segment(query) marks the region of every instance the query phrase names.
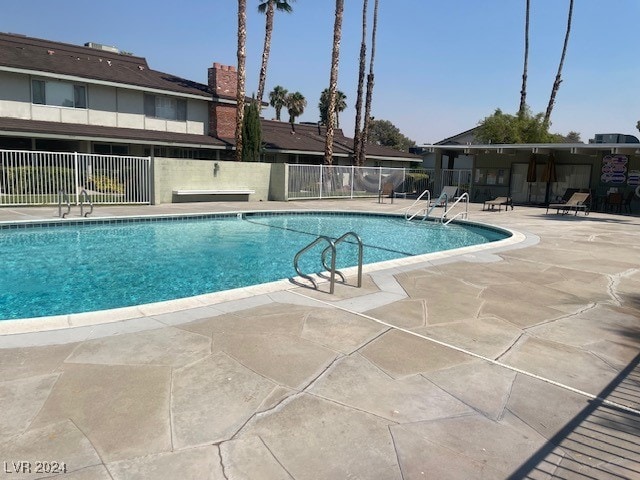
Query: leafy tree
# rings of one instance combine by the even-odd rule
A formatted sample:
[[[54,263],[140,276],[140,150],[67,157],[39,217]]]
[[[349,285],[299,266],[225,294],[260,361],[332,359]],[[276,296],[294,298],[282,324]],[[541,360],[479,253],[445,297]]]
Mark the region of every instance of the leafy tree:
[[[583,143],[581,139],[581,136],[579,132],[571,131],[565,136],[560,135],[561,139],[561,142],[566,143]]]
[[[242,135],[245,98],[245,88],[246,72],[245,68],[246,58],[246,0],[238,0],[238,14],[237,47],[237,91],[236,102],[237,106],[236,117],[235,140],[236,152],[236,161],[241,161],[242,157],[243,139]]]
[[[290,117],[289,121],[292,125],[292,129],[295,122],[295,118],[302,115],[307,104],[305,97],[299,92],[295,92],[287,95],[286,100],[286,105]]]
[[[640,121],[638,121],[636,125],[636,127],[640,132]]]
[[[336,0],[333,42],[330,74],[329,89],[328,116],[326,124],[326,133],[324,159],[324,163],[328,165],[332,164],[333,160],[334,120],[336,112],[335,106],[338,76],[339,53],[342,29],[342,24],[344,8],[344,0]]]
[[[399,129],[388,120],[380,120],[370,119],[368,141],[370,143],[391,147],[398,150],[404,151],[408,151],[409,148],[415,145],[415,142],[402,134]]]
[[[561,82],[561,74],[569,40],[572,18],[574,0],[570,0],[567,25],[562,53],[556,77],[554,81],[550,98],[544,118],[545,125],[549,126],[550,122],[550,118],[555,101],[555,98]]]
[[[261,13],[266,13],[265,38],[264,42],[261,67],[260,71],[257,97],[258,105],[261,105],[263,97],[266,80],[267,69],[267,65],[270,53],[272,32],[273,30],[273,21],[275,11],[282,11],[288,13],[292,13],[292,6],[288,3],[295,0],[262,0],[258,7],[258,11]]]
[[[329,89],[325,89],[321,94],[320,99],[318,106],[320,111],[320,121],[323,125],[327,125],[329,102]],[[336,123],[336,127],[339,128],[339,118],[338,113],[343,111],[347,108],[346,99],[346,95],[337,89],[336,93],[336,97],[335,106],[336,110],[335,115]]]
[[[545,123],[543,113],[533,115],[527,107],[522,115],[512,115],[503,113],[500,109],[496,109],[493,115],[486,117],[479,122],[476,132],[476,137],[481,143],[504,144],[545,143],[553,143],[556,139],[553,135],[548,132],[548,127]]]
[[[242,160],[255,162],[260,160],[260,156],[262,144],[262,138],[259,107],[258,106],[258,102],[254,100],[246,106],[244,110],[243,133],[243,141]]]
[[[271,106],[275,108],[276,114],[276,120],[281,121],[281,112],[282,108],[286,106],[287,102],[288,91],[283,87],[278,85],[270,92],[269,97],[269,101]]]

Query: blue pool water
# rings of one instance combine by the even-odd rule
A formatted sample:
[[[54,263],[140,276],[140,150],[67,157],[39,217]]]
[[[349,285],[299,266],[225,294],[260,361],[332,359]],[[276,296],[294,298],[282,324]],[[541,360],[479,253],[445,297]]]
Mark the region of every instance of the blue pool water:
[[[146,221],[65,225],[0,230],[0,320],[76,313],[163,301],[269,282],[296,276],[292,262],[294,254],[321,234],[335,238],[350,230],[358,233],[364,242],[364,263],[371,263],[499,240],[509,235],[493,229],[450,224],[446,226],[429,222],[407,222],[402,218],[385,216],[307,213],[303,214],[246,214],[244,219],[228,216],[162,221]],[[356,245],[340,244],[337,267],[353,266],[358,262]],[[306,272],[320,272],[319,256],[324,246],[319,246],[304,257],[300,267]]]

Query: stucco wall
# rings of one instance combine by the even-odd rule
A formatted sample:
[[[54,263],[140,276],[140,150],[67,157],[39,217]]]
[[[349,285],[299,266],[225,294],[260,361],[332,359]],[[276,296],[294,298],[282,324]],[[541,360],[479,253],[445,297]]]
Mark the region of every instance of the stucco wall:
[[[271,176],[271,164],[263,163],[162,158],[154,158],[154,184],[153,203],[171,203],[181,201],[215,201],[234,200],[265,201],[269,199],[269,191]],[[179,197],[173,194],[173,190],[235,190],[242,189],[255,190],[255,193],[248,196],[214,195],[190,196]]]

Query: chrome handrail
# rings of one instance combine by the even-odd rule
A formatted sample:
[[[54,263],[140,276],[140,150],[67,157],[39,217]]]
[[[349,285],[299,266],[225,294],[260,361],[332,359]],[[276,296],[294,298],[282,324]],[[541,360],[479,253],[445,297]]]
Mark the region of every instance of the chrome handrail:
[[[338,244],[344,241],[349,237],[353,237],[357,243],[358,247],[358,281],[357,286],[359,289],[362,285],[362,277],[363,255],[363,243],[360,237],[354,232],[351,231],[344,234],[334,241],[333,243],[336,248]],[[329,272],[329,268],[326,263],[326,255],[330,247],[327,247],[322,253],[321,258],[322,264],[325,269]],[[346,279],[342,272],[336,269],[335,273],[341,277],[343,283],[346,283]]]
[[[320,236],[296,253],[293,263],[294,263],[294,269],[299,276],[308,280],[312,283],[315,289],[318,289],[318,285],[314,278],[309,275],[302,273],[299,268],[298,262],[302,254],[306,252],[322,241],[329,243],[329,247],[332,252],[332,257],[330,271],[330,293],[334,294],[335,278],[335,273],[336,251],[335,244],[333,240],[326,236]],[[300,284],[292,280],[295,283]]]
[[[92,213],[93,211],[94,206],[89,197],[88,192],[84,189],[83,188],[80,192],[79,196],[80,202],[79,200],[80,206],[80,215],[84,217],[86,217]],[[84,208],[83,210],[84,204],[83,197],[86,198],[87,203],[90,205],[90,210],[85,215],[83,212]]]
[[[414,203],[407,208],[405,212],[405,220],[410,221],[414,219],[422,210],[426,211],[431,201],[431,195],[429,190],[425,190],[414,202]],[[427,197],[425,209],[419,209],[416,213],[409,217],[409,213],[412,208],[420,202],[426,193]]]
[[[62,190],[59,190],[58,195],[58,215],[59,217],[64,218],[70,213],[71,209],[69,195]],[[62,210],[62,203],[63,199],[66,203],[67,207],[67,211],[63,215]]]
[[[445,209],[442,215],[440,220],[444,225],[448,225],[452,220],[461,215],[464,219],[468,219],[468,212],[469,196],[467,192],[465,192],[457,198],[455,202],[451,204],[451,206]],[[464,201],[465,207],[465,211],[459,212],[450,219],[445,222],[446,216],[459,202]]]

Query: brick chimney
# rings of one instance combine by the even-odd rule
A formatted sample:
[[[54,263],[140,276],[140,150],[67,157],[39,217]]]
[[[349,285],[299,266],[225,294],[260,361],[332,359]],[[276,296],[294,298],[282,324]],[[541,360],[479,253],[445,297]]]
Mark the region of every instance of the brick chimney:
[[[234,66],[221,65],[220,63],[214,63],[212,68],[208,68],[208,86],[215,96],[221,97],[225,100],[234,100],[233,104],[219,102],[215,97],[209,113],[209,123],[210,135],[220,138],[235,138],[236,108],[235,98],[237,94],[237,72]]]

